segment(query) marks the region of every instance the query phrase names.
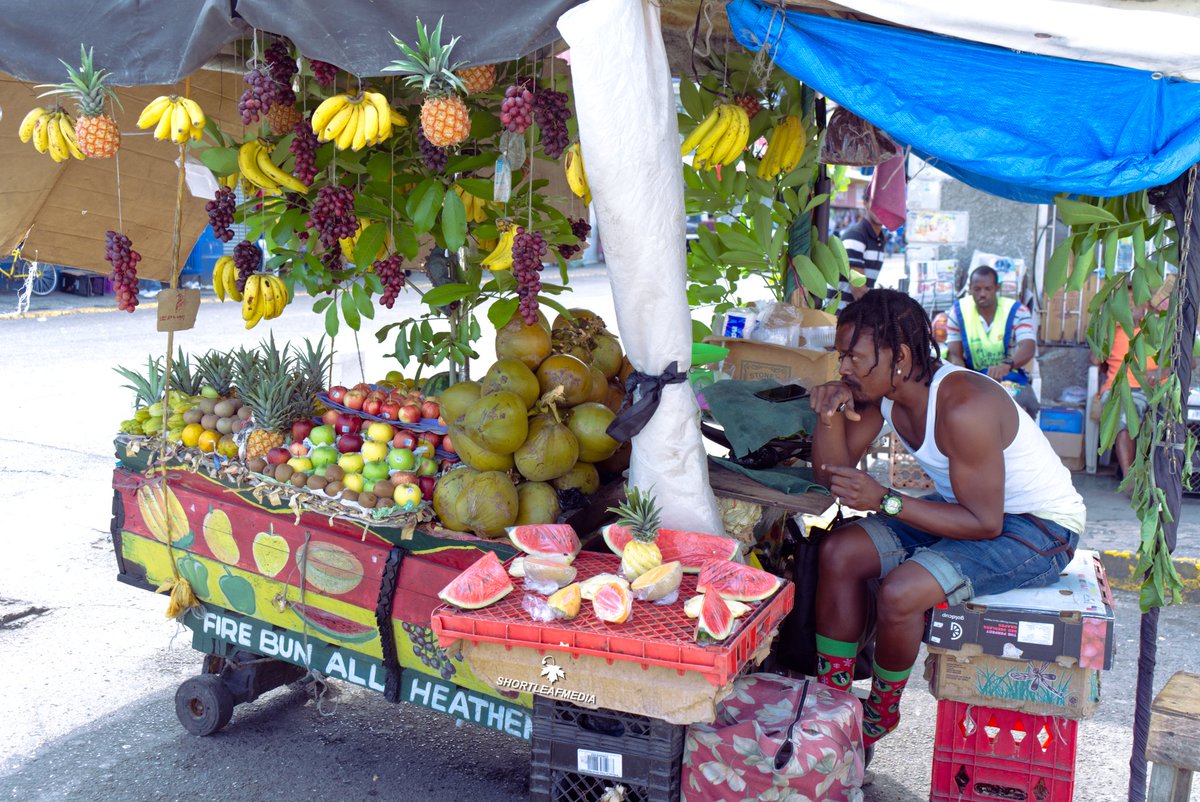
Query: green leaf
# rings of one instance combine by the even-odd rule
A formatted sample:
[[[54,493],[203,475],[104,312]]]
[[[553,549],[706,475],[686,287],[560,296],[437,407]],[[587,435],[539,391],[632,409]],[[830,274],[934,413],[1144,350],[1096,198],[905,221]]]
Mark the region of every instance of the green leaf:
[[[1095,239],[1093,235],[1089,234],[1083,237],[1082,245],[1077,253],[1074,267],[1067,286],[1069,291],[1080,291],[1084,286],[1093,270],[1095,261]]]
[[[237,148],[211,147],[200,153],[200,161],[218,177],[232,175],[239,172],[238,161],[238,152]]]
[[[706,337],[711,336],[712,332],[710,327],[699,321],[693,319],[692,324],[692,338],[693,342],[700,342]]]
[[[826,193],[814,196],[802,209],[802,213],[806,213],[828,200],[830,196]]]
[[[1124,282],[1120,281],[1121,289],[1113,292],[1107,304],[1109,311],[1129,337],[1133,337],[1135,332],[1135,326],[1127,294],[1124,290]]]
[[[510,321],[519,304],[518,299],[514,298],[506,298],[495,301],[488,310],[487,315],[494,328],[498,330],[502,328]]]
[[[312,309],[313,313],[321,313],[333,302],[333,298],[331,296],[327,296],[321,298],[314,302]]]
[[[364,285],[357,283],[353,285],[351,292],[358,312],[365,318],[370,319],[374,319],[374,305]]]
[[[442,203],[443,188],[441,184],[433,179],[425,179],[409,196],[406,203],[406,211],[413,222],[416,233],[426,233],[431,230],[436,219],[438,211]]]
[[[478,140],[489,139],[501,130],[501,121],[497,115],[485,110],[478,110],[470,114],[470,138]]]
[[[427,291],[423,298],[423,302],[429,306],[440,307],[468,297],[475,292],[475,288],[467,284],[459,283],[448,283]]]
[[[361,233],[354,249],[354,261],[356,265],[365,268],[373,264],[385,242],[387,230],[385,223],[372,223]]]
[[[1043,282],[1043,291],[1047,298],[1053,297],[1066,283],[1070,257],[1074,243],[1074,237],[1070,237],[1057,245],[1047,262]]]
[[[1106,277],[1111,278],[1114,274],[1119,244],[1117,228],[1112,228],[1105,235],[1103,242],[1103,259],[1104,273]]]
[[[817,297],[824,297],[827,286],[824,276],[810,257],[803,254],[797,254],[792,257],[793,264],[798,274],[803,288]]]
[[[698,85],[687,77],[682,77],[679,83],[679,90],[680,102],[688,116],[698,124],[706,115],[704,104]]]
[[[471,173],[477,170],[494,166],[496,159],[494,151],[490,153],[484,153],[476,155],[467,155],[451,156],[448,160],[444,173],[450,175],[461,173]],[[513,186],[516,187],[518,183],[514,174]],[[492,194],[488,194],[480,197],[490,198]]]
[[[1121,406],[1114,392],[1104,405],[1102,410],[1100,428],[1100,441],[1099,452],[1109,449],[1115,441]]]
[[[567,308],[557,301],[544,295],[539,295],[538,298],[539,304],[548,306],[556,311],[561,315],[571,317],[571,316]]]
[[[339,329],[339,318],[337,312],[337,306],[331,302],[325,312],[325,328],[327,335],[331,338],[335,337]]]
[[[350,328],[357,331],[361,321],[360,315],[352,292],[342,292],[340,303],[343,318]]]
[[[490,201],[493,196],[493,183],[490,179],[470,178],[460,178],[455,181],[465,192],[479,198]]]
[[[444,193],[441,218],[443,236],[446,247],[451,250],[456,251],[464,245],[466,236],[466,210],[461,198],[454,191]]]
[[[1119,222],[1116,217],[1104,208],[1080,201],[1060,196],[1055,198],[1055,204],[1058,210],[1058,215],[1067,226],[1085,226],[1097,223],[1110,223],[1114,224]]]
[[[826,282],[830,285],[837,284],[840,272],[838,261],[832,250],[826,243],[814,238],[811,242],[812,260],[820,271]]]

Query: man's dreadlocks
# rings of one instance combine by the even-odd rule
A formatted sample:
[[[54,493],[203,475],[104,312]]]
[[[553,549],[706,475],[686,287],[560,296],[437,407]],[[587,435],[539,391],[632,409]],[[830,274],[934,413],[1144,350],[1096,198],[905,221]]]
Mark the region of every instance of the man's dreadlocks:
[[[854,332],[849,348],[853,347],[864,333],[871,333],[877,364],[881,345],[891,349],[893,370],[900,359],[900,345],[908,345],[912,355],[912,364],[906,378],[919,380],[930,386],[935,371],[934,365],[938,358],[938,350],[934,342],[930,319],[918,302],[904,293],[888,289],[872,289],[859,299],[852,302],[838,315],[837,326],[854,326]]]

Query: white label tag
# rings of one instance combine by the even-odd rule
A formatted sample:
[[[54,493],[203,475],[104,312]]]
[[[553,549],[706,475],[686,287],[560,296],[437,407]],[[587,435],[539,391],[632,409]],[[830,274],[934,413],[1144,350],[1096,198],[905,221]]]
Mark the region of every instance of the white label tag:
[[[622,755],[617,753],[610,753],[581,749],[577,749],[577,768],[579,772],[615,778],[619,779],[623,777],[622,768]]]
[[[1053,624],[1023,621],[1018,623],[1018,631],[1017,638],[1018,642],[1049,646],[1053,645],[1055,628]]]

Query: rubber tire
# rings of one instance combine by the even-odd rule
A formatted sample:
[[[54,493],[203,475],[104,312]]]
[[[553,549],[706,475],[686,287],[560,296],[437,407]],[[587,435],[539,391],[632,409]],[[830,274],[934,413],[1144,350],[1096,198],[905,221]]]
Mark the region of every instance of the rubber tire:
[[[235,705],[231,694],[224,686],[219,676],[211,674],[203,674],[189,679],[182,683],[177,691],[175,699],[176,714],[184,728],[193,735],[204,737],[215,733],[224,727],[231,719]]]

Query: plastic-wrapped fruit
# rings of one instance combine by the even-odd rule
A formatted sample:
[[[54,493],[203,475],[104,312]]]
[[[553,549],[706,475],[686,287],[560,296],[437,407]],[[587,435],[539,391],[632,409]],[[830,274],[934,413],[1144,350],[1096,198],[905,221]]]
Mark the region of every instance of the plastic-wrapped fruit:
[[[525,578],[539,584],[553,584],[561,587],[574,581],[578,570],[574,567],[559,560],[533,557],[526,557],[524,561],[524,574]]]
[[[549,606],[561,614],[563,618],[571,619],[577,616],[581,608],[582,598],[579,586],[576,582],[562,588],[550,596],[546,601]]]
[[[586,600],[593,600],[598,589],[606,584],[615,583],[620,584],[627,588],[629,587],[628,581],[616,574],[610,573],[601,573],[593,576],[579,583],[582,597]]]
[[[632,611],[632,605],[633,597],[628,587],[615,582],[611,582],[601,586],[596,590],[592,601],[594,613],[599,620],[611,623],[623,623],[628,620]]]
[[[661,565],[642,574],[630,585],[636,599],[648,601],[657,601],[669,596],[677,591],[681,583],[683,575],[682,565],[677,561],[672,561]]]

